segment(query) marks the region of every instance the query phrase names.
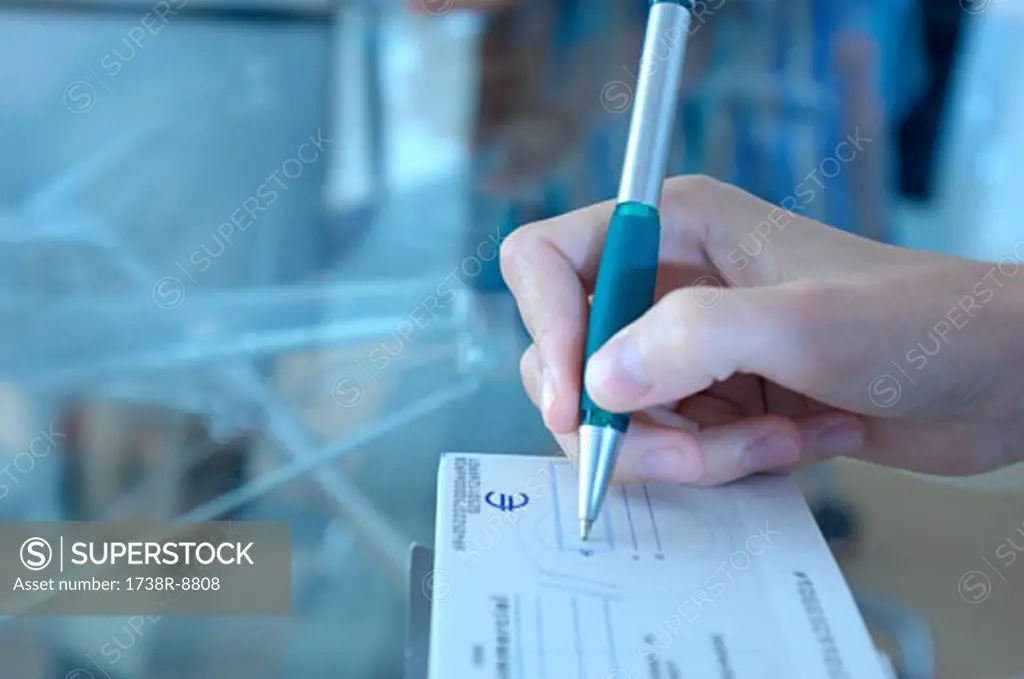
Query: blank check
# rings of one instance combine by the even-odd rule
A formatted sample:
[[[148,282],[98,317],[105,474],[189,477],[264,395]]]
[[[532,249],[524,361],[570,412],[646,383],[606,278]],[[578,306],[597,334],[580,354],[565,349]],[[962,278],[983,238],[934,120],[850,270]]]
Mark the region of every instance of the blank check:
[[[565,458],[460,454],[445,454],[440,465],[434,569],[422,585],[432,600],[430,678],[435,679],[882,679],[888,678],[848,587],[797,486],[789,477],[758,477],[716,489],[647,484],[612,487],[588,542],[578,537],[576,473]]]

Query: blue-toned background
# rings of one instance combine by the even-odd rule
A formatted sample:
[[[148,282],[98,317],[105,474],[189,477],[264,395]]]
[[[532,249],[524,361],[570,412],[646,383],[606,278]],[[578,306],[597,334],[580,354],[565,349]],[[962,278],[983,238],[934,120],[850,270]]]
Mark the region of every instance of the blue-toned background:
[[[294,616],[286,619],[61,619],[0,621],[0,676],[33,679],[389,678],[402,676],[408,545],[432,541],[436,463],[442,450],[547,454],[556,449],[518,383],[518,358],[528,342],[498,269],[498,246],[514,227],[615,195],[642,35],[637,2],[523,2],[518,9],[488,14],[452,10],[444,0],[322,2],[318,0],[54,0],[0,5],[0,521],[193,518],[292,521]],[[922,142],[937,154],[932,201],[910,200],[898,190],[897,169],[923,163],[897,143],[900,121],[935,94],[930,38],[918,4],[813,0],[714,0],[692,28],[671,172],[707,172],[866,237],[996,260],[1018,241],[1016,156],[1021,152],[1021,21],[981,3],[950,3],[964,24],[938,139]],[[984,530],[1005,534],[994,500],[963,499],[986,514],[939,539],[910,524],[878,519],[910,492],[892,477],[807,478],[809,493],[837,535],[854,525],[867,555],[843,564],[857,589],[933,623],[943,677],[965,677],[964,667],[985,667],[991,679],[1024,670],[1008,629],[1020,629],[1020,612],[997,607],[958,609],[954,555],[986,549]],[[850,156],[849,138],[870,140]],[[898,579],[911,564],[921,578]],[[966,548],[952,534],[977,541]]]

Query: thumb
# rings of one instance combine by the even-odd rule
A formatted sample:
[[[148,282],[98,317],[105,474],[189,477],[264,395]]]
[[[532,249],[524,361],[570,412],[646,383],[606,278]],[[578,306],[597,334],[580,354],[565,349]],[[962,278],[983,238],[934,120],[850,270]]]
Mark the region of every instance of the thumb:
[[[584,377],[587,391],[598,405],[613,412],[631,412],[689,397],[737,373],[757,374],[803,394],[817,392],[824,372],[812,365],[812,344],[822,325],[828,326],[829,307],[836,302],[827,301],[824,294],[800,284],[754,288],[688,287],[670,292],[638,320],[618,333],[588,360]]]

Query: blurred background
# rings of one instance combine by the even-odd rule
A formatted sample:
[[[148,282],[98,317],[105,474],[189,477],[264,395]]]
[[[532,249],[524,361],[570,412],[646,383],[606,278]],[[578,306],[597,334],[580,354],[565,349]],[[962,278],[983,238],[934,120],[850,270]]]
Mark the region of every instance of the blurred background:
[[[0,676],[28,679],[399,678],[403,673],[408,545],[432,543],[436,464],[442,450],[550,454],[556,449],[518,383],[518,358],[529,342],[500,278],[496,248],[517,225],[615,196],[647,4],[642,0],[33,0],[1,0],[0,22],[0,521],[149,518],[286,520],[293,526],[293,617],[286,619],[7,619],[0,621]],[[704,172],[868,238],[982,259],[1016,256],[1021,231],[1016,163],[1024,150],[1024,4],[1017,0],[705,0],[691,31],[671,173]],[[1024,566],[995,562],[994,554],[1024,532],[1024,474],[1012,470],[961,482],[941,481],[841,462],[801,479],[882,646],[893,651],[904,677],[1004,679],[1024,674]],[[963,576],[982,573],[987,589],[964,588]]]

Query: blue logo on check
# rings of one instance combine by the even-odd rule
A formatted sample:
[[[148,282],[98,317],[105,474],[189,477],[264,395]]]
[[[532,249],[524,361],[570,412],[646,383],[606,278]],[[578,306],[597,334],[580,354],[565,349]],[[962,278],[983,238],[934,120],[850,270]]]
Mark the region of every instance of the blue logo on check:
[[[512,512],[523,508],[529,504],[529,497],[524,493],[507,494],[490,491],[485,496],[485,500],[488,505],[505,512]]]

